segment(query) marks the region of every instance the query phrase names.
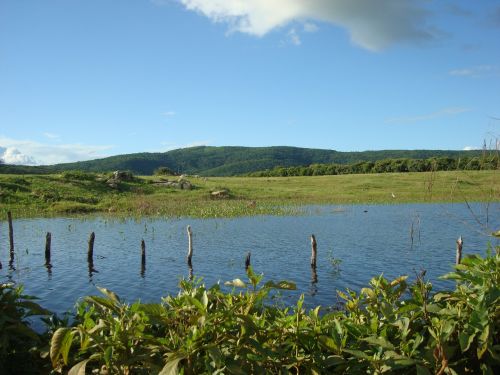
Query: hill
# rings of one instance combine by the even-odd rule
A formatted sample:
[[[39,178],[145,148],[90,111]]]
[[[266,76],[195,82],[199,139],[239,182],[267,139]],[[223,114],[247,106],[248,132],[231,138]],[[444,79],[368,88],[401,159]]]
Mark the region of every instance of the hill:
[[[187,174],[196,174],[206,176],[232,176],[270,169],[277,167],[306,166],[313,164],[325,164],[332,163],[341,164],[399,158],[425,159],[431,157],[450,157],[455,158],[467,156],[469,157],[481,155],[481,151],[423,150],[393,150],[350,152],[341,152],[333,150],[303,148],[283,146],[265,147],[226,147],[201,146],[174,150],[163,153],[138,153],[113,156],[105,158],[86,161],[34,167],[0,165],[0,173],[51,173],[69,170],[79,170],[93,172],[104,172],[116,170],[129,170],[136,174],[149,175],[158,167],[165,166],[176,172]]]

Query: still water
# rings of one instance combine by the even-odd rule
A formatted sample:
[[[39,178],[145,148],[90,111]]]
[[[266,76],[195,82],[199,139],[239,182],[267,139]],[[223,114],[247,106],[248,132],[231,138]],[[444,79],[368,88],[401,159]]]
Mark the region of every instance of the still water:
[[[337,290],[360,289],[373,277],[383,273],[388,279],[407,274],[414,279],[417,272],[424,270],[436,289],[450,288],[454,285],[437,277],[451,270],[455,259],[455,241],[461,235],[464,239],[464,254],[475,253],[485,254],[488,244],[498,245],[498,240],[487,235],[500,227],[500,203],[488,204],[474,204],[469,208],[464,204],[351,205],[345,206],[308,206],[302,216],[260,216],[224,219],[185,219],[155,218],[122,220],[102,217],[31,219],[14,220],[15,260],[9,265],[8,227],[5,221],[0,222],[0,282],[13,282],[25,285],[25,293],[39,297],[42,306],[59,313],[71,310],[79,297],[97,293],[96,285],[110,289],[128,301],[159,302],[162,296],[178,293],[178,281],[189,276],[186,258],[188,244],[186,225],[191,225],[193,232],[193,272],[196,277],[202,277],[207,286],[237,278],[246,279],[244,263],[247,252],[251,251],[251,262],[255,271],[264,274],[264,281],[290,280],[296,282],[298,290],[294,292],[284,292],[284,300],[294,304],[300,294],[305,294],[306,305],[310,307],[317,305],[330,306],[337,302]],[[313,282],[310,264],[311,247],[310,234],[315,234],[318,243],[317,282]],[[87,242],[91,231],[95,231],[94,272],[89,272],[87,261]],[[52,232],[52,268],[46,269],[44,254],[46,232]],[[146,268],[141,272],[141,239],[146,243]],[[339,270],[332,265],[331,258],[341,259]]]

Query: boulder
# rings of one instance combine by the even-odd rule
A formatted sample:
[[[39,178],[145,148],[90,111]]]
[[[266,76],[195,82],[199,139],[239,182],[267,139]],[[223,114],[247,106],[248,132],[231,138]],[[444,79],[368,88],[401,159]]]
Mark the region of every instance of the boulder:
[[[216,199],[220,199],[229,198],[229,190],[225,189],[220,189],[222,190],[219,190],[211,192],[211,197]]]

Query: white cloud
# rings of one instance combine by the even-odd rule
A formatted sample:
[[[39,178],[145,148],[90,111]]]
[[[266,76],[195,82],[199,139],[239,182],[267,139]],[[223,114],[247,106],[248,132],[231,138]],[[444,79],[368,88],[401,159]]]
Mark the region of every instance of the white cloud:
[[[462,149],[465,151],[477,150],[481,149],[480,148],[473,146],[466,146]]]
[[[313,33],[318,31],[319,29],[319,28],[316,24],[308,22],[306,22],[303,26],[303,28],[304,32]]]
[[[431,113],[420,115],[391,118],[386,120],[387,123],[410,123],[423,121],[430,120],[438,118],[453,116],[473,110],[469,108],[455,107],[450,107],[448,108],[444,108],[440,110]]]
[[[43,135],[47,138],[52,139],[56,139],[60,138],[60,136],[56,134],[47,132],[44,132]]]
[[[0,147],[0,159],[6,164],[10,164],[35,165],[37,164],[36,160],[32,157],[24,154],[16,148],[12,147]]]
[[[467,68],[456,69],[449,71],[449,75],[456,76],[469,77],[473,77],[477,78],[482,77],[489,77],[500,76],[500,70],[499,66],[485,65],[476,66]]]
[[[109,156],[105,151],[109,150],[113,146],[100,146],[76,144],[66,144],[50,145],[28,140],[17,140],[5,137],[0,135],[0,158],[9,164],[21,164],[32,165],[36,164],[45,165],[70,162],[86,160]]]
[[[161,114],[166,117],[171,117],[176,115],[176,112],[174,111],[170,111],[172,110],[164,112]]]
[[[308,21],[326,22],[347,29],[353,43],[368,50],[377,51],[398,43],[417,43],[435,38],[433,28],[426,26],[426,20],[428,13],[424,8],[425,0],[278,0],[178,0],[186,9],[197,12],[209,18],[214,22],[227,24],[230,32],[240,32],[258,36],[263,36],[273,30],[295,21],[303,22]]]
[[[295,29],[296,28],[292,28],[287,34],[289,42],[294,45],[297,46],[301,45],[301,41],[299,36]]]

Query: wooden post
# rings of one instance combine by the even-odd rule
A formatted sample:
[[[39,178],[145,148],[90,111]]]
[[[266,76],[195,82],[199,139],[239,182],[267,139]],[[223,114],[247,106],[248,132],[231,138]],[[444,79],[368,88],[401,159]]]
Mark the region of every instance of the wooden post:
[[[312,249],[311,258],[311,267],[316,268],[317,260],[317,243],[314,234],[312,234],[311,237],[311,251]]]
[[[318,278],[316,270],[316,267],[312,266],[311,269],[311,282],[313,285],[317,283],[318,282]],[[315,294],[314,292],[313,296]],[[316,291],[317,293],[317,288]]]
[[[146,259],[146,248],[144,239],[142,239],[141,244],[141,270],[143,270],[145,269]]]
[[[245,264],[245,270],[247,271],[250,266],[251,252],[248,252],[246,257]]]
[[[45,254],[45,263],[46,265],[50,265],[51,261],[51,233],[49,232],[48,231],[46,235]]]
[[[95,233],[93,231],[90,235],[88,243],[88,262],[93,264],[93,253],[95,237]]]
[[[463,240],[461,236],[457,239],[456,244],[456,265],[460,264],[461,262],[462,254]]]
[[[188,240],[188,250],[187,259],[188,265],[192,265],[193,246],[192,245],[192,231],[190,225],[187,226]]]
[[[11,258],[13,257],[14,251],[14,239],[13,232],[12,215],[10,211],[8,211],[7,216],[8,216],[9,234],[10,250]]]

